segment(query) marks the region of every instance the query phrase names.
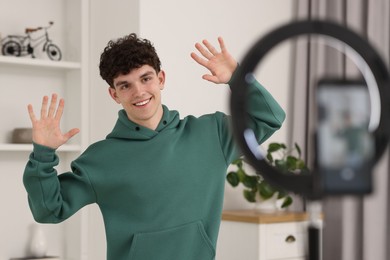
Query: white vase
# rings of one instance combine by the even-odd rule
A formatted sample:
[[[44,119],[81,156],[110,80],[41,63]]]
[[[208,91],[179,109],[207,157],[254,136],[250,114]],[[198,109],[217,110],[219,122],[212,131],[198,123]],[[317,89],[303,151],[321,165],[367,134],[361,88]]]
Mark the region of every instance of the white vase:
[[[286,207],[282,208],[282,206],[284,202],[284,198],[280,199],[279,198],[276,202],[277,210],[280,211],[288,211],[288,207]]]
[[[262,198],[260,195],[257,195],[256,198],[255,209],[257,212],[264,213],[273,213],[277,211],[278,210],[277,203],[277,198],[278,194],[276,192],[271,198],[267,199]]]
[[[33,224],[31,228],[31,238],[29,247],[30,255],[33,257],[42,257],[46,256],[47,250],[47,243],[46,238],[44,232],[42,228],[39,224]]]

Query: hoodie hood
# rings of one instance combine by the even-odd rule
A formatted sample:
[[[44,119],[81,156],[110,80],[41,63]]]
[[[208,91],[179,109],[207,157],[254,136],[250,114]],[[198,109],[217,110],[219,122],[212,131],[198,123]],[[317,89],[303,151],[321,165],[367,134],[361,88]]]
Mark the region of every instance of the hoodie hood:
[[[141,140],[147,140],[151,139],[157,135],[161,132],[167,129],[176,128],[180,121],[180,117],[178,112],[174,110],[170,110],[163,104],[163,115],[156,129],[154,130],[147,128],[135,123],[128,119],[127,115],[125,110],[123,109],[118,112],[118,119],[111,133],[107,135],[106,139],[118,139]]]

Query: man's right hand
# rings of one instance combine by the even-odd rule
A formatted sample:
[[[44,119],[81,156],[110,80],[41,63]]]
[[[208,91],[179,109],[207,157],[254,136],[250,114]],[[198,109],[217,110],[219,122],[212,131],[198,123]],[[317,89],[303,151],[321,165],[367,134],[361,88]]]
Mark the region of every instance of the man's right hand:
[[[78,133],[80,129],[74,128],[64,134],[62,132],[60,128],[60,120],[61,120],[64,107],[64,100],[61,98],[57,107],[57,95],[53,93],[49,107],[48,106],[49,97],[45,96],[43,97],[41,111],[41,115],[39,119],[35,116],[31,103],[28,106],[28,110],[29,114],[32,124],[33,130],[32,128],[33,141],[34,143],[56,149],[67,142],[71,138]]]

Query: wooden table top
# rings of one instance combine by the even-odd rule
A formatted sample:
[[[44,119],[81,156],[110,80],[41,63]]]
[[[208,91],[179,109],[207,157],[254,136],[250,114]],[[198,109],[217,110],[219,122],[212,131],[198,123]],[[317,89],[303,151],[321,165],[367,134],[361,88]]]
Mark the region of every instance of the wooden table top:
[[[280,223],[285,222],[304,221],[308,219],[308,214],[305,212],[298,212],[280,211],[273,213],[260,213],[254,210],[226,210],[228,211],[223,211],[222,216],[222,220],[227,221],[254,223],[260,224],[267,223]]]

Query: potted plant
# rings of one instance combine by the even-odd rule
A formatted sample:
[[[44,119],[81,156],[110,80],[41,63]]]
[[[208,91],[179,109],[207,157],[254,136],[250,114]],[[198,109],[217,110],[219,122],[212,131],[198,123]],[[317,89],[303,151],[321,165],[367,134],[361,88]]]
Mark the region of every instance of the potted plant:
[[[284,190],[270,184],[261,176],[261,172],[254,174],[248,174],[244,167],[245,162],[246,162],[244,157],[240,157],[231,164],[236,165],[236,170],[230,171],[227,175],[226,179],[231,186],[236,187],[241,183],[243,184],[245,188],[243,194],[246,200],[252,203],[258,202],[260,200],[268,200],[272,198],[275,198],[282,201],[280,208],[286,208],[292,204],[293,200],[291,196]],[[283,143],[272,142],[268,146],[266,157],[268,162],[282,172],[289,174],[290,173],[300,174],[300,173],[309,171],[301,157],[301,150],[298,144],[296,142],[293,148],[289,148]]]

